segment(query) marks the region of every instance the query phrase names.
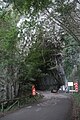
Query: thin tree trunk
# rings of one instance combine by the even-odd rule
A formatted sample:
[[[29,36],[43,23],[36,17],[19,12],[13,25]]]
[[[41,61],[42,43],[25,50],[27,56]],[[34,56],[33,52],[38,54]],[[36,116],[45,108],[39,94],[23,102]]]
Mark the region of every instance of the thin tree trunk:
[[[9,99],[9,83],[7,83],[6,88],[6,99]]]

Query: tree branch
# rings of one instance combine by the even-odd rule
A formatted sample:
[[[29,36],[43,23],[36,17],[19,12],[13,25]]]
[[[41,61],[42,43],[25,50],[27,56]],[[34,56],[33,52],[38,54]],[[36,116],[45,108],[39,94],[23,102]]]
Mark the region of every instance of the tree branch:
[[[80,41],[77,37],[73,32],[72,30],[68,28],[65,24],[58,19],[54,17],[52,18],[51,16],[50,19],[58,25],[61,26],[65,31],[66,29],[66,33],[67,31],[79,44],[80,46]],[[48,9],[46,9],[49,14],[51,14]],[[46,12],[45,14],[48,16],[49,16]]]
[[[17,9],[20,14],[22,14],[22,13],[16,4],[15,0],[13,0],[14,5],[16,9]]]

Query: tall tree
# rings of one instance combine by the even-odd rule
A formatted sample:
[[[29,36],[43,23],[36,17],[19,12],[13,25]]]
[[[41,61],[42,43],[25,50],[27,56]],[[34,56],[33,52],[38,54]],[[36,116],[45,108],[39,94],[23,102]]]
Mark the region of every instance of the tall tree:
[[[57,23],[60,26],[72,36],[76,41],[80,43],[80,39],[79,37],[80,31],[79,27],[80,29],[79,23],[80,19],[79,15],[80,17],[80,2],[77,0],[51,0],[52,1],[48,0],[37,0],[39,1],[35,0],[28,1],[26,0],[22,1],[16,0],[17,1],[13,0],[7,0],[8,3],[13,3],[15,8],[21,13],[24,14],[22,13],[28,14],[26,13],[31,13],[29,14],[33,16],[35,15],[39,12],[41,11],[45,11],[45,14],[47,14],[53,22]]]
[[[64,50],[63,48],[64,60],[64,66],[67,77],[69,80],[75,80],[73,81],[79,80],[79,74],[78,69],[79,71],[80,57],[80,46],[78,44],[70,35],[66,34],[67,35],[63,35],[65,36],[61,38],[64,39],[65,45]]]
[[[8,11],[8,12],[4,14],[5,10],[2,10],[0,16],[0,41],[1,45],[0,43],[0,66],[3,66],[0,69],[1,72],[0,73],[1,82],[2,80],[4,84],[1,88],[5,87],[4,88],[4,91],[6,91],[6,98],[8,99],[13,97],[14,94],[15,97],[16,95],[16,90],[15,85],[17,78],[16,79],[17,75],[16,77],[17,73],[17,66],[19,61],[18,59],[19,53],[18,55],[17,43],[18,39],[17,35],[18,37],[18,32],[16,26],[14,17],[14,13],[11,12],[13,11]],[[12,86],[14,90],[14,93],[12,90]],[[13,93],[13,95],[12,96],[12,91]]]

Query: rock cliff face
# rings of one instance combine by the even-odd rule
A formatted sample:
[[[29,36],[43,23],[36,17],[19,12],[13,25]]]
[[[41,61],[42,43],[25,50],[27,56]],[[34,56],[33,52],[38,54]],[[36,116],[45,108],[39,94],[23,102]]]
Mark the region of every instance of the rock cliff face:
[[[49,89],[49,90],[54,89],[58,90],[60,87],[61,86],[65,84],[65,74],[62,64],[62,58],[61,54],[57,54],[59,55],[55,55],[56,63],[57,64],[53,67],[54,66],[50,66],[50,68],[48,68],[48,70],[46,74],[41,78],[43,79],[37,80],[37,88],[42,90]]]

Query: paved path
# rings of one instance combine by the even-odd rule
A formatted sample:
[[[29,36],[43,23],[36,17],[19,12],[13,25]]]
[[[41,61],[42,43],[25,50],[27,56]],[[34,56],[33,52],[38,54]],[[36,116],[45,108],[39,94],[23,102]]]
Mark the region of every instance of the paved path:
[[[19,110],[13,113],[9,114],[4,117],[0,118],[0,120],[70,120],[71,114],[71,100],[69,95],[61,94],[55,94],[48,92],[42,92],[42,93],[44,96],[44,100],[42,102],[35,105],[32,105]]]

